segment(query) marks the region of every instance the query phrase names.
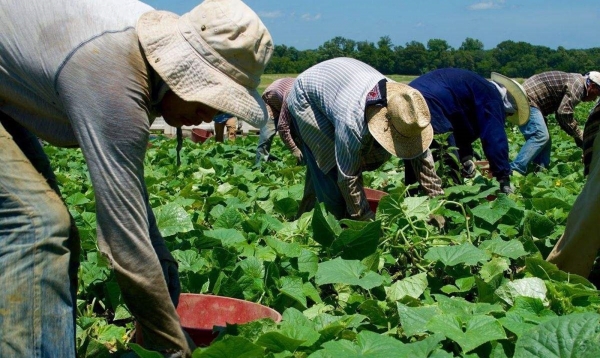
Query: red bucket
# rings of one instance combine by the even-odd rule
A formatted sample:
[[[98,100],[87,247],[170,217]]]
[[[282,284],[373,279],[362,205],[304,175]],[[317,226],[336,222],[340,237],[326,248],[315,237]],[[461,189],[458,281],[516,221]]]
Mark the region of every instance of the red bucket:
[[[197,346],[208,346],[218,336],[218,332],[213,332],[213,327],[225,327],[227,323],[232,324],[241,324],[264,318],[270,318],[276,322],[280,322],[282,318],[281,314],[271,308],[252,302],[228,297],[200,294],[183,293],[180,296],[177,312],[180,318],[181,326],[188,334]],[[136,338],[137,343],[142,344],[141,331],[137,331]]]
[[[388,195],[386,192],[368,188],[364,188],[367,200],[372,211],[375,212],[378,206],[380,200],[383,196]]]
[[[213,136],[213,132],[200,128],[193,128],[191,134],[191,140],[196,143],[201,142],[199,143],[204,143],[207,139]]]

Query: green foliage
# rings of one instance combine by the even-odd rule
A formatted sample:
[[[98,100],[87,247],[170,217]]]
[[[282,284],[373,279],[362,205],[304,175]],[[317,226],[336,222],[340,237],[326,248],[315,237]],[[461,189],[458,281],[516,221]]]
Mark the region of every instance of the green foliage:
[[[193,357],[336,357],[341,355],[383,357],[464,357],[597,356],[600,296],[588,279],[563,272],[543,259],[562,233],[567,215],[584,182],[578,147],[555,125],[550,125],[555,155],[564,159],[552,163],[547,171],[513,178],[516,193],[507,196],[497,193],[497,183],[481,175],[446,190],[444,197],[406,197],[401,160],[392,159],[375,172],[364,173],[366,185],[390,193],[380,201],[375,222],[337,221],[322,205],[296,219],[294,212],[301,199],[304,170],[277,140],[272,153],[283,159],[254,166],[255,135],[238,139],[233,145],[209,141],[199,145],[185,140],[180,168],[175,167],[175,141],[161,136],[154,140],[146,155],[146,182],[160,230],[179,265],[183,292],[215,294],[258,302],[282,312],[283,320],[277,324],[267,320],[228,326],[210,347],[196,349]],[[77,352],[80,357],[117,356],[131,352],[146,358],[155,355],[132,343],[134,321],[127,309],[106,258],[97,251],[94,195],[80,151],[46,147],[68,205],[82,233],[82,251],[77,308]],[[507,126],[512,158],[523,142],[521,134]],[[468,51],[478,51],[474,42]]]

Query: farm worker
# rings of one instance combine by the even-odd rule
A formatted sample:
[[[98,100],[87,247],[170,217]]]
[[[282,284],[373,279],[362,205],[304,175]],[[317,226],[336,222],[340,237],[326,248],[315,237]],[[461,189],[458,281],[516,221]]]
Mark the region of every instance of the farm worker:
[[[583,138],[584,162],[585,167],[584,172],[588,177],[584,186],[568,215],[565,230],[563,234],[547,258],[548,261],[557,265],[560,270],[585,277],[589,277],[600,247],[600,187],[598,183],[600,179],[600,141],[596,139],[600,124],[600,101],[592,111],[589,116],[584,129]]]
[[[569,73],[558,71],[550,71],[537,74],[525,80],[523,84],[531,107],[529,120],[519,128],[525,139],[525,143],[511,164],[511,169],[523,175],[527,173],[529,164],[533,162],[536,170],[547,168],[550,162],[551,140],[547,126],[547,116],[553,113],[560,127],[568,134],[573,137],[577,146],[581,147],[583,142],[582,133],[574,116],[574,108],[581,102],[594,101],[600,94],[600,72],[593,71],[583,75],[576,73]]]
[[[229,141],[235,141],[237,135],[238,125],[238,119],[234,116],[228,113],[219,113],[213,118],[215,135],[215,141],[220,142],[224,142],[224,137],[225,129],[227,132],[227,137]]]
[[[143,165],[151,121],[159,114],[172,126],[193,125],[212,120],[217,112],[228,112],[257,126],[263,126],[267,113],[256,89],[273,47],[271,36],[256,14],[239,0],[207,0],[181,17],[165,11],[158,11],[136,0],[68,0],[19,2],[0,0],[0,49],[0,269],[0,357],[75,357],[75,306],[76,276],[79,259],[79,243],[70,232],[69,212],[57,194],[56,183],[47,158],[36,140],[36,135],[53,145],[79,147],[85,156],[96,198],[97,232],[98,245],[112,265],[124,299],[142,330],[146,347],[169,357],[190,356],[193,348],[184,336],[175,308],[179,292],[177,264],[165,245],[148,201]]]
[[[449,133],[447,143],[438,143],[434,140],[431,148],[455,147],[459,150],[448,151],[442,160],[455,171],[453,181],[458,185],[461,181],[458,171],[465,177],[473,177],[475,168],[472,159],[474,154],[472,144],[477,138],[481,140],[484,153],[489,162],[491,171],[499,183],[501,192],[511,193],[510,178],[511,173],[508,152],[508,143],[505,128],[505,120],[521,123],[528,119],[529,110],[525,93],[517,82],[500,74],[492,73],[491,82],[472,71],[450,68],[437,70],[424,74],[408,84],[421,93],[428,105],[431,116],[431,123],[435,134]],[[420,156],[411,160],[405,160],[405,181],[407,185],[419,182],[424,192],[430,196],[443,195],[442,181],[435,171],[431,150],[427,150]],[[450,153],[463,164],[461,169]]]
[[[288,112],[285,109],[285,101],[290,90],[296,78],[287,77],[276,80],[265,89],[262,95],[262,98],[266,105],[269,114],[269,118],[264,126],[260,128],[260,133],[259,140],[256,152],[256,158],[255,163],[258,164],[263,160],[269,160],[270,156],[270,149],[274,138],[278,131],[278,124],[282,116],[286,116]],[[302,162],[302,154],[300,150],[292,137],[289,126],[278,132],[280,136],[286,146],[292,153],[299,163]]]
[[[433,136],[429,111],[422,95],[407,85],[390,81],[382,74],[367,64],[351,58],[336,58],[316,64],[298,76],[287,98],[287,105],[302,142],[302,153],[318,199],[338,218],[347,217],[358,220],[368,220],[374,218],[363,189],[362,171],[376,169],[393,155],[403,158],[413,158],[423,153],[430,146]]]

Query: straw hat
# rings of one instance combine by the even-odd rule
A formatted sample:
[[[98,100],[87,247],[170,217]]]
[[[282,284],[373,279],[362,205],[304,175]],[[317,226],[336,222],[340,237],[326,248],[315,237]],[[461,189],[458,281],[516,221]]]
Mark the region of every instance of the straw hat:
[[[267,120],[267,110],[256,88],[273,51],[272,39],[267,29],[258,17],[249,7],[239,0],[206,0],[189,12],[181,16],[165,11],[151,11],[141,15],[136,27],[139,39],[149,63],[174,93],[186,101],[202,103],[223,112],[229,113],[257,127],[261,127]]]
[[[516,112],[506,118],[510,122],[516,125],[521,126],[525,124],[529,119],[530,109],[529,100],[523,87],[519,83],[512,79],[496,72],[491,72],[491,80],[504,87],[507,91],[514,101],[513,105],[516,105]]]
[[[418,156],[428,149],[433,139],[433,129],[430,123],[430,113],[426,101],[419,91],[405,84],[394,82],[386,82],[387,106],[367,106],[366,115],[369,131],[379,144],[391,154],[404,159],[411,159]]]

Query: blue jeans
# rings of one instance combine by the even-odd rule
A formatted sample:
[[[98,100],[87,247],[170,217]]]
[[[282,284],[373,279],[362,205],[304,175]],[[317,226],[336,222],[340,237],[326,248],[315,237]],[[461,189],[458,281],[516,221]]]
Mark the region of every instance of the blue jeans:
[[[307,184],[310,179],[314,190],[314,194],[318,200],[324,204],[328,211],[332,213],[338,219],[348,217],[345,200],[337,183],[337,167],[335,167],[325,174],[318,166],[313,154],[305,144],[302,144],[302,151],[307,167]],[[307,194],[307,189],[305,186],[305,197]]]
[[[547,168],[550,162],[551,140],[546,123],[542,114],[539,109],[532,106],[528,122],[519,128],[526,141],[515,159],[510,165],[512,170],[524,175],[526,174],[529,163],[533,162],[541,167]]]
[[[277,125],[276,120],[269,118],[264,126],[260,130],[259,140],[256,152],[255,164],[259,164],[262,160],[266,161],[269,159],[271,146],[274,138],[276,134],[276,129]]]
[[[36,137],[0,113],[0,214],[0,357],[75,357],[74,299],[77,265],[79,243],[70,237],[71,219],[68,211],[56,190],[48,161]]]

